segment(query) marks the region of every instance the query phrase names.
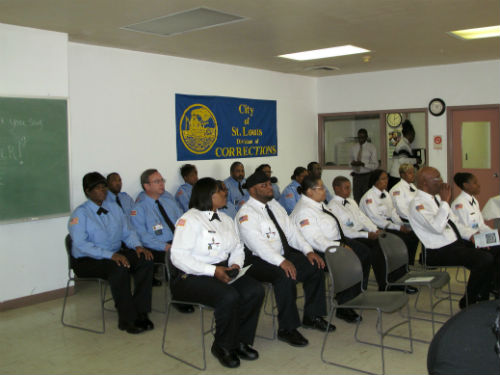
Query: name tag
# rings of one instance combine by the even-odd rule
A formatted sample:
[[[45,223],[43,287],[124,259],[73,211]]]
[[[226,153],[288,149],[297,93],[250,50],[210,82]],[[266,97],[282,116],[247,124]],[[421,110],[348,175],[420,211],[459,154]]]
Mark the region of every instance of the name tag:
[[[353,227],[354,225],[354,223],[350,220],[348,220],[346,224],[348,227]]]
[[[163,233],[162,229],[163,231],[163,226],[160,224],[158,224],[153,226],[153,230],[156,235],[160,235]]]

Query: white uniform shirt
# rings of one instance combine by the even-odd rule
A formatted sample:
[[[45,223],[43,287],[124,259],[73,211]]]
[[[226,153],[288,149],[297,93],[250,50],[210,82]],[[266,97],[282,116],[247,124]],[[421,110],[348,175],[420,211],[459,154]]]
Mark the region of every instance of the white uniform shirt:
[[[488,201],[483,208],[482,213],[484,219],[486,220],[490,220],[500,218],[500,194],[489,199]]]
[[[361,160],[365,165],[364,167],[353,167],[354,173],[367,173],[372,171],[376,169],[379,165],[377,155],[377,151],[375,146],[371,143],[366,142],[362,145]],[[351,161],[357,161],[359,149],[361,144],[357,143],[352,146],[351,151]]]
[[[345,199],[339,196],[334,195],[332,200],[328,203],[328,208],[333,212],[340,222],[343,230],[346,237],[351,238],[368,238],[368,232],[376,232],[378,228],[360,209],[356,202],[350,198]]]
[[[374,186],[363,195],[360,201],[360,208],[377,227],[383,229],[387,229],[400,230],[400,227],[404,224],[398,215],[388,192],[379,190]],[[383,194],[384,198],[381,198]]]
[[[285,260],[283,246],[277,229],[268,214],[264,204],[251,197],[240,209],[235,218],[240,236],[243,242],[253,254],[273,265],[278,266]],[[301,234],[290,219],[285,210],[277,201],[273,199],[268,204],[285,235],[290,246],[306,254],[313,251],[313,249]]]
[[[244,253],[243,246],[238,236],[236,227],[232,219],[222,212],[218,212],[221,221],[216,220],[210,221],[213,215],[213,211],[202,211],[192,208],[185,213],[177,222],[171,249],[171,261],[177,268],[188,274],[212,276],[216,273],[214,264],[224,261],[229,258],[228,265],[236,264],[242,267],[244,262]]]
[[[392,163],[389,175],[396,178],[400,177],[399,171],[399,167],[403,164],[407,163],[408,164],[414,165],[417,163],[417,159],[413,157],[413,151],[410,142],[404,137],[402,137],[396,146],[393,152],[398,155],[393,155],[392,159]]]
[[[457,198],[453,201],[451,206],[453,213],[457,216],[459,220],[462,225],[476,231],[482,232],[491,230],[491,228],[485,224],[485,223],[480,210],[479,203],[474,197],[464,191],[462,191]]]
[[[324,206],[322,202],[317,202],[303,194],[289,217],[294,223],[305,239],[312,247],[318,251],[325,252],[328,247],[333,246],[339,246],[341,237],[337,224],[334,218],[322,211]]]
[[[409,215],[409,220],[412,228],[416,235],[426,248],[433,249],[441,248],[454,242],[457,240],[455,233],[448,223],[448,219],[451,219],[464,239],[469,239],[472,234],[469,230],[461,225],[458,220],[453,214],[448,203],[441,201],[440,196],[435,197],[421,190],[417,190],[417,193],[414,199],[410,204]],[[439,201],[439,206],[436,204],[435,199]]]
[[[408,220],[409,210],[409,204],[414,198],[416,194],[417,188],[412,184],[410,184],[401,178],[401,180],[395,185],[392,188],[389,192],[392,199],[393,204],[396,209],[396,211],[400,218]]]

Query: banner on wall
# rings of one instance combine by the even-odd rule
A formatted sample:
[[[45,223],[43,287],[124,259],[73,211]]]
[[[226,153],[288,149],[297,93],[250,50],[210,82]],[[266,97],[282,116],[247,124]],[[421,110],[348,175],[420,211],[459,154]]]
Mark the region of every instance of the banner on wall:
[[[214,96],[203,96],[176,94],[176,133],[177,161],[261,157],[278,156],[277,142],[277,128],[276,101]]]

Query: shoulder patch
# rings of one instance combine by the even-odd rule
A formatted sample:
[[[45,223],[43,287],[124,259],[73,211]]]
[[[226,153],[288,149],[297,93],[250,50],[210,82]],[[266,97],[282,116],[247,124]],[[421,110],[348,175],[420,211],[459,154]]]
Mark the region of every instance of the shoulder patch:
[[[240,224],[246,221],[248,221],[248,215],[244,215],[239,218],[239,222]]]
[[[136,216],[137,215],[137,211],[135,210],[131,210],[130,215],[132,216]]]
[[[293,193],[290,193],[286,195],[285,198],[292,198],[293,197]]]
[[[177,196],[179,196],[183,194],[183,192],[184,191],[180,190],[177,192]]]
[[[424,206],[425,205],[421,204],[416,206],[416,210],[419,211],[424,209]]]
[[[398,190],[399,191],[394,191],[393,194],[393,196],[399,196],[400,195],[400,191]]]
[[[310,225],[310,223],[308,219],[303,219],[305,220],[300,221],[300,223],[299,223],[301,227],[303,227],[309,225]]]
[[[365,202],[367,204],[371,204],[373,202],[372,199],[366,199]]]
[[[457,204],[455,205],[455,209],[462,209],[463,207],[464,206],[460,203],[461,204]]]
[[[79,220],[78,217],[75,217],[71,219],[69,223],[71,226],[77,224],[78,224]]]
[[[184,219],[179,219],[176,226],[184,226],[186,222],[186,220]]]

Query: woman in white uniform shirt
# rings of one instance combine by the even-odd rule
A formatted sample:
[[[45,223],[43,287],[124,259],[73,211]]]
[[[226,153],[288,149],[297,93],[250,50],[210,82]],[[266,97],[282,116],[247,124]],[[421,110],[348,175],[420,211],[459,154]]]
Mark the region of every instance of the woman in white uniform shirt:
[[[226,196],[213,178],[202,178],[194,185],[189,205],[190,209],[177,221],[175,233],[171,249],[171,261],[178,271],[176,276],[172,278],[172,293],[176,299],[202,303],[215,308],[216,329],[212,352],[222,365],[229,367],[239,367],[240,359],[253,360],[258,358],[258,352],[251,347],[253,343],[260,310],[264,296],[264,291],[261,284],[248,276],[241,277],[232,284],[227,284],[231,279],[226,272],[232,269],[240,269],[244,262],[244,251],[232,219],[223,213],[216,211],[226,204]]]
[[[456,173],[454,177],[454,183],[463,191],[455,199],[451,205],[452,211],[458,218],[461,224],[478,232],[490,231],[492,228],[485,224],[477,199],[473,197],[476,196],[480,193],[480,185],[477,177],[470,173]],[[493,246],[495,247],[486,248],[494,257],[496,266],[494,269],[493,284],[494,282],[493,288],[496,292],[497,298],[500,282],[500,246]]]

